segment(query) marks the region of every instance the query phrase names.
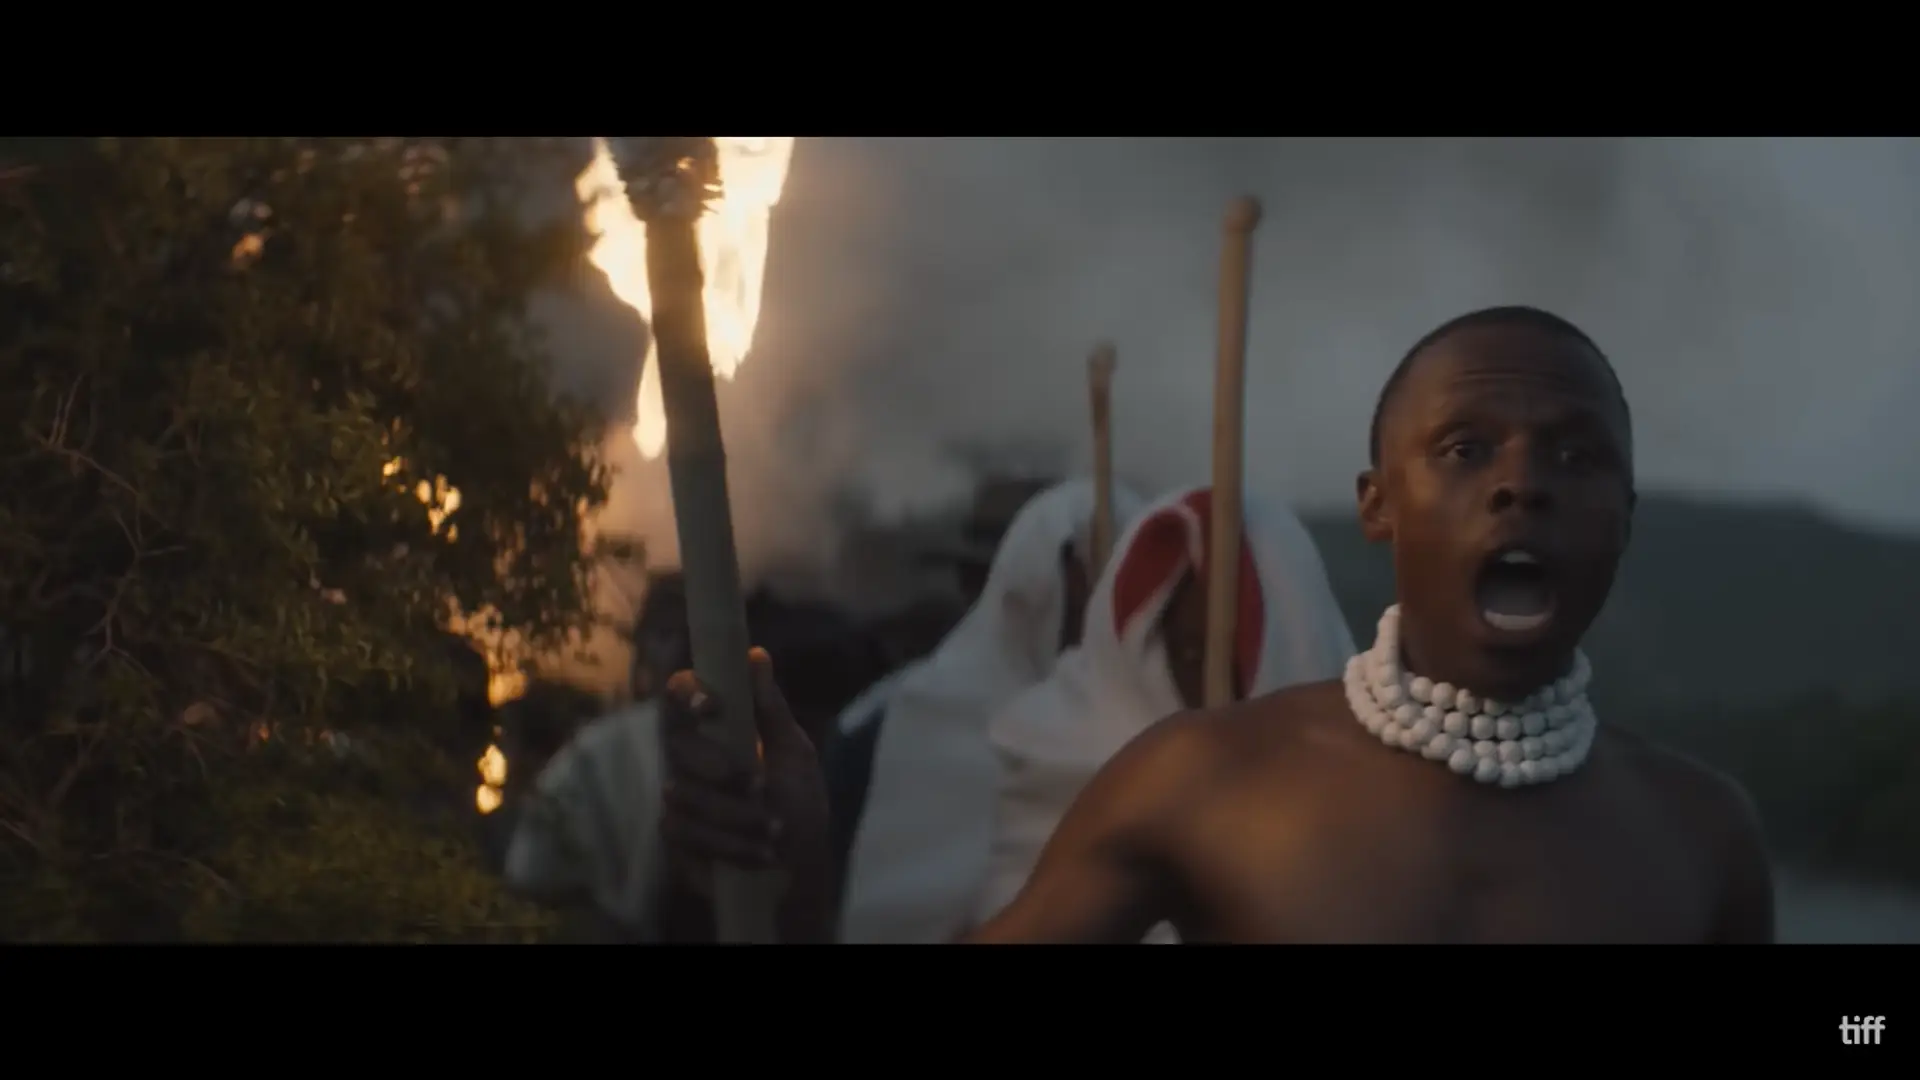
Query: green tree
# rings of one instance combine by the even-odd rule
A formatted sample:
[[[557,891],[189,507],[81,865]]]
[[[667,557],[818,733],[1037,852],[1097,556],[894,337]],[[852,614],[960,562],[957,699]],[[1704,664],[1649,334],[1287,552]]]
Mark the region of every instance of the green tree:
[[[457,665],[443,638],[450,611],[480,613],[505,654],[562,648],[592,622],[581,516],[605,500],[599,417],[554,394],[527,303],[578,256],[578,222],[528,220],[529,193],[565,183],[576,164],[562,141],[443,139],[0,139],[0,754],[0,897],[0,938],[480,938],[520,936],[529,914],[499,896],[477,862],[457,800],[475,781],[453,705]]]

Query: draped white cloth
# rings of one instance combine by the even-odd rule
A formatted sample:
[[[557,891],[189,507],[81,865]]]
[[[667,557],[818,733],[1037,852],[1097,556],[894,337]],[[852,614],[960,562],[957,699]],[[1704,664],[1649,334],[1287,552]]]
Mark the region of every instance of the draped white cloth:
[[[642,941],[656,936],[659,892],[664,864],[664,848],[658,828],[665,769],[660,740],[660,719],[656,702],[638,702],[586,725],[542,770],[517,822],[506,860],[505,877],[512,887],[543,897],[588,896],[602,915]]]
[[[1093,484],[1080,479],[1060,484],[1030,499],[1014,518],[993,560],[983,594],[964,619],[928,658],[901,671],[842,715],[843,732],[885,713],[875,749],[870,785],[849,862],[841,931],[845,942],[942,942],[965,930],[988,863],[999,768],[987,740],[987,724],[1001,705],[1048,675],[1058,659],[1066,600],[1061,555],[1067,544],[1087,563],[1094,501]],[[1124,528],[1139,505],[1136,495],[1115,490],[1115,519]]]
[[[975,920],[993,916],[1019,893],[1050,835],[1082,788],[1115,753],[1147,727],[1184,708],[1171,676],[1158,624],[1178,584],[1190,569],[1204,581],[1210,523],[1210,488],[1179,491],[1151,505],[1125,534],[1090,600],[1082,647],[1063,658],[1048,678],[1012,700],[990,724],[990,740],[1003,769],[986,887],[975,897]],[[1244,507],[1236,660],[1246,697],[1338,676],[1355,648],[1316,547],[1299,519],[1289,508],[1249,501]],[[1147,940],[1172,941],[1171,929],[1162,925]]]

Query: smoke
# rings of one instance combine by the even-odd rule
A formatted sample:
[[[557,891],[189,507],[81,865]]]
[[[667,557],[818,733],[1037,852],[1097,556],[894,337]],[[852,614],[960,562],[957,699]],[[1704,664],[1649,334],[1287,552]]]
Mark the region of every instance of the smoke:
[[[816,267],[806,290],[854,290],[870,307],[861,317],[821,316],[807,338],[834,345],[867,460],[925,456],[952,439],[1060,441],[1076,463],[1084,457],[1082,358],[1091,339],[1108,335],[1120,343],[1116,414],[1119,464],[1155,489],[1204,474],[1207,458],[1219,214],[1236,190],[1258,192],[1268,209],[1258,240],[1248,399],[1249,482],[1257,489],[1312,503],[1345,503],[1363,453],[1365,421],[1383,376],[1413,339],[1449,316],[1492,303],[1533,303],[1570,316],[1608,349],[1636,406],[1648,483],[1731,494],[1814,498],[1843,513],[1920,525],[1920,488],[1901,483],[1920,454],[1920,434],[1900,419],[1920,403],[1920,315],[1909,302],[1920,252],[1920,144],[1889,141],[1470,141],[935,140],[803,145],[796,184],[832,156],[838,198],[863,204],[831,242],[794,233],[772,288],[800,288],[793,261]]]

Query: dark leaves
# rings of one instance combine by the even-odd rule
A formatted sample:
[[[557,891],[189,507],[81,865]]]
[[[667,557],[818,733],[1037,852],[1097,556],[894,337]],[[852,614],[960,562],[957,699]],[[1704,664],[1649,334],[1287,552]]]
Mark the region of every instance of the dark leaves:
[[[440,640],[451,609],[489,610],[530,649],[562,643],[589,625],[587,556],[575,508],[605,501],[599,418],[551,396],[526,301],[577,249],[577,224],[522,221],[529,189],[570,183],[566,157],[540,141],[472,139],[0,139],[0,489],[0,611],[7,639],[33,662],[0,682],[0,893],[24,881],[90,892],[74,910],[95,911],[107,867],[146,927],[200,893],[201,868],[233,887],[218,910],[260,902],[234,864],[260,845],[314,843],[335,851],[382,849],[324,839],[324,814],[299,829],[230,819],[221,792],[271,781],[251,746],[339,728],[431,731],[452,705],[457,674]],[[460,490],[459,509],[435,527],[413,491],[419,483]],[[471,799],[466,775],[446,795]]]

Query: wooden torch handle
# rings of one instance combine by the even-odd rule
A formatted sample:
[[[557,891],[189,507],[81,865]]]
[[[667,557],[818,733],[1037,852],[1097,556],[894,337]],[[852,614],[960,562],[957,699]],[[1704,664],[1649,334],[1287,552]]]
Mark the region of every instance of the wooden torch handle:
[[[720,733],[743,755],[756,752],[758,745],[748,653],[750,644],[731,517],[724,448],[706,337],[698,243],[694,218],[664,217],[648,222],[647,267],[653,306],[650,328],[656,342],[662,396],[667,419],[667,460],[686,594],[691,649],[695,673],[721,703]],[[775,943],[776,916],[783,883],[779,874],[715,866],[714,909],[717,937],[724,943]]]
[[[1218,350],[1216,358],[1210,543],[1208,552],[1206,644],[1203,689],[1205,706],[1219,707],[1234,701],[1233,666],[1241,535],[1245,368],[1253,234],[1261,219],[1261,204],[1249,195],[1232,201],[1223,222],[1223,245],[1220,268]]]
[[[1093,438],[1093,478],[1095,499],[1091,533],[1090,578],[1097,579],[1109,558],[1116,538],[1116,525],[1113,498],[1111,413],[1111,387],[1117,361],[1116,349],[1111,343],[1103,342],[1095,347],[1087,362]]]

